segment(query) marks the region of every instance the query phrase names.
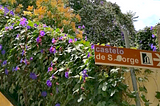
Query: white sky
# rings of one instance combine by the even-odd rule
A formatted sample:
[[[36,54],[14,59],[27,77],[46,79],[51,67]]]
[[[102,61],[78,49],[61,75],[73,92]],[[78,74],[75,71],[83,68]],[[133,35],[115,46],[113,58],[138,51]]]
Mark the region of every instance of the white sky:
[[[142,29],[146,26],[153,26],[157,24],[158,23],[160,23],[160,0],[106,0],[111,2],[114,3],[115,3],[119,5],[122,12],[125,13],[131,11],[136,12],[136,15],[134,16],[139,16],[138,21],[134,23],[134,25],[136,29],[137,30]]]

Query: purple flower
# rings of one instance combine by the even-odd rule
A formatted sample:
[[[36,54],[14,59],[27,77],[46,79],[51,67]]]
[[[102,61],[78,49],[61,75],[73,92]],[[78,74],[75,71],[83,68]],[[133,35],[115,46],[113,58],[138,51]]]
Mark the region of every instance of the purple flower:
[[[91,47],[91,49],[94,49],[94,44],[92,44]]]
[[[5,50],[3,50],[1,52],[3,56],[5,54]]]
[[[48,67],[48,72],[53,70],[53,68],[52,67]]]
[[[51,87],[52,86],[52,82],[49,80],[48,79],[46,83],[48,87]]]
[[[23,17],[23,18],[20,19],[20,25],[25,26],[26,26],[27,22],[27,19]]]
[[[151,26],[150,30],[154,29],[153,28],[153,26]]]
[[[33,25],[36,27],[39,25],[35,24]]]
[[[45,34],[45,32],[41,30],[40,33],[41,36],[44,36]]]
[[[30,78],[34,80],[37,79],[37,75],[34,73],[30,73]]]
[[[69,39],[69,43],[72,43],[72,39]]]
[[[24,55],[25,51],[23,49],[22,52],[22,57]]]
[[[27,29],[31,29],[31,26],[27,26]]]
[[[60,104],[58,103],[54,106],[60,106]]]
[[[81,29],[81,26],[78,26],[78,29]]]
[[[42,54],[44,50],[42,48],[41,52]]]
[[[53,54],[56,53],[56,50],[52,45],[49,50],[51,54],[52,52]]]
[[[63,36],[62,36],[58,39],[61,40],[63,39]]]
[[[17,66],[16,65],[15,71],[19,70],[20,68]]]
[[[9,26],[10,31],[12,28],[13,30],[13,26]]]
[[[5,30],[8,30],[10,28],[7,26],[6,25]]]
[[[0,43],[0,50],[2,50],[2,45]]]
[[[12,11],[9,12],[11,13],[9,14],[14,15],[14,12]]]
[[[23,61],[23,59],[21,59],[20,62],[21,64]]]
[[[82,28],[84,29],[85,27],[83,24]]]
[[[85,78],[88,77],[87,72],[87,70],[85,68],[82,72],[82,77],[85,82]]]
[[[100,4],[103,5],[103,1],[101,1]]]
[[[152,38],[156,37],[154,36],[156,35],[152,34]]]
[[[87,41],[87,36],[85,36],[85,41]]]
[[[9,12],[9,9],[6,7],[4,7],[4,12],[7,13]]]
[[[5,61],[3,61],[2,65],[6,65],[7,63],[6,59]]]
[[[90,53],[89,51],[87,57],[89,58],[91,56]]]
[[[5,69],[5,74],[8,75],[8,71],[9,70]]]
[[[18,38],[20,35],[21,34],[17,34],[16,38]]]
[[[33,57],[30,57],[30,60],[33,60]]]
[[[67,35],[68,34],[65,34],[65,38]]]
[[[38,43],[39,43],[43,40],[39,37],[38,36],[36,40],[37,42]]]
[[[153,46],[153,51],[156,51],[156,46]]]
[[[28,62],[27,63],[27,59],[24,60],[25,64],[26,66]]]
[[[75,38],[74,41],[75,43],[77,40],[77,38]]]
[[[56,41],[53,37],[52,42],[53,43],[57,42]]]
[[[154,44],[151,44],[151,48],[152,50],[154,46],[152,45]]]
[[[41,94],[41,96],[46,97],[47,96],[47,92],[46,91],[42,91]]]
[[[108,44],[106,44],[106,46],[111,46]]]
[[[43,27],[47,27],[47,25],[45,24],[43,24]]]
[[[69,76],[68,70],[66,73],[65,71],[65,77],[68,78]]]

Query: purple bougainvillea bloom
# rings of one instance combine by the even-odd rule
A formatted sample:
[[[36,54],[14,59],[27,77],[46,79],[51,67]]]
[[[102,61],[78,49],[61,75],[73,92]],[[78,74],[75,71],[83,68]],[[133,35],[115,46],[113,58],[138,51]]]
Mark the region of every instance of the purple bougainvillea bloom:
[[[3,50],[1,52],[3,56],[5,54],[5,50]]]
[[[100,4],[103,5],[103,1],[101,1]]]
[[[10,31],[12,28],[13,30],[13,26],[9,26]]]
[[[58,103],[54,106],[60,106],[60,104]]]
[[[54,69],[52,67],[48,67],[48,72],[52,71]]]
[[[156,37],[154,36],[156,35],[152,34],[152,38]]]
[[[10,28],[7,26],[6,25],[5,30],[8,30]]]
[[[82,28],[84,29],[85,27],[83,24]]]
[[[5,61],[3,61],[2,65],[6,65],[7,63],[6,59]]]
[[[153,26],[151,26],[150,30],[154,29],[153,28]]]
[[[33,57],[30,57],[30,60],[33,60]]]
[[[43,40],[39,37],[38,36],[36,40],[37,42],[38,43],[39,43]]]
[[[17,66],[16,65],[15,71],[19,70],[20,68]]]
[[[65,71],[65,77],[68,78],[69,76],[68,70],[66,73]]]
[[[41,30],[40,33],[41,36],[44,36],[45,34],[45,32]]]
[[[4,7],[4,12],[7,14],[9,11],[10,10],[6,7]]]
[[[18,38],[20,35],[21,34],[17,34],[16,38]]]
[[[25,51],[23,49],[22,52],[22,57],[24,55]]]
[[[42,54],[44,50],[42,48],[41,52]]]
[[[47,27],[47,25],[45,24],[43,24],[43,27]]]
[[[82,77],[85,82],[85,78],[88,77],[87,72],[87,70],[85,68],[82,72]]]
[[[63,36],[62,36],[58,39],[61,40],[63,39]]]
[[[78,26],[78,29],[81,29],[81,26]]]
[[[91,56],[90,53],[89,51],[87,57],[89,58]]]
[[[26,66],[28,62],[27,63],[27,59],[24,60],[25,64]]]
[[[37,75],[34,73],[30,73],[30,78],[34,80],[37,79]]]
[[[153,46],[153,51],[156,51],[156,46]]]
[[[85,36],[85,41],[87,41],[87,36]]]
[[[91,47],[91,49],[94,49],[94,44],[92,44]]]
[[[51,87],[52,86],[52,82],[49,80],[48,79],[46,83],[48,87]]]
[[[41,94],[41,96],[46,97],[47,96],[47,92],[46,91],[42,91]]]
[[[69,39],[69,43],[72,43],[72,39]]]
[[[8,71],[9,70],[5,69],[5,74],[8,75]]]
[[[75,38],[74,41],[75,43],[77,40],[77,38]]]
[[[25,26],[26,26],[27,22],[27,19],[23,17],[20,19],[20,25]]]
[[[2,45],[0,43],[0,50],[2,50]]]
[[[12,11],[9,12],[11,13],[9,14],[14,15],[14,12]]]
[[[151,44],[151,48],[152,50],[154,46],[152,45],[154,44]]]
[[[39,25],[35,24],[33,25],[36,27]]]
[[[52,52],[53,54],[56,53],[56,50],[52,45],[49,50],[51,54]]]
[[[53,43],[57,42],[56,41],[53,37],[52,42]]]
[[[31,26],[27,26],[27,29],[31,29]]]
[[[20,62],[21,64],[23,61],[23,59],[21,59]]]

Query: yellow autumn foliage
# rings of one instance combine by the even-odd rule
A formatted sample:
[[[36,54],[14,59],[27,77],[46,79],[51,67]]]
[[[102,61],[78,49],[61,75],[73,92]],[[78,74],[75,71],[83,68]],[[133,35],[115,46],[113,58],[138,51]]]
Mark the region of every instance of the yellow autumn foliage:
[[[66,27],[67,25],[69,29],[67,30],[70,30],[70,27],[73,31],[77,32],[76,26],[76,22],[80,22],[81,20],[81,18],[79,14],[75,14],[73,13],[73,9],[69,7],[66,7],[66,2],[63,2],[63,0],[36,0],[35,2],[36,6],[32,6],[28,5],[28,8],[27,6],[26,11],[23,11],[23,15],[30,16],[34,20],[39,21],[43,20],[44,22],[48,22],[49,25],[51,20],[54,20],[55,26],[62,28],[68,28]],[[21,8],[24,6],[20,4],[15,8],[15,13],[22,13],[22,12]],[[75,35],[79,38],[83,38],[83,31],[78,30],[78,33]],[[11,2],[9,3],[13,5],[15,2],[16,4],[16,0],[0,0],[3,2]],[[51,23],[53,23],[52,21]]]

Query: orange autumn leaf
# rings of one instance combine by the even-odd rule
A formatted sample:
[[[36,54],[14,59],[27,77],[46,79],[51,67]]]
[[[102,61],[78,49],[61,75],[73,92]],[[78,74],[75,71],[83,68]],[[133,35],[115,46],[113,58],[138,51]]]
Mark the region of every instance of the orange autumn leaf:
[[[33,9],[33,6],[28,6],[27,10],[30,11],[34,10]]]

